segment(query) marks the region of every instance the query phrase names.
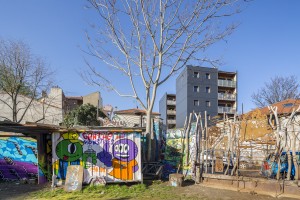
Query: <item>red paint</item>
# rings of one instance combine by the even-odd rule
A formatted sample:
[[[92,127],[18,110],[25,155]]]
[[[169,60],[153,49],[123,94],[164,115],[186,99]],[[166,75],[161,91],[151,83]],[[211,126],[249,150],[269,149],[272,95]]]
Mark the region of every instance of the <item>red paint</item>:
[[[90,140],[88,141],[101,139],[104,140],[111,140],[113,136],[113,134],[108,132],[109,133],[104,133],[106,134],[102,133],[98,132],[99,133],[95,132],[84,132],[83,131],[82,136],[85,140]]]

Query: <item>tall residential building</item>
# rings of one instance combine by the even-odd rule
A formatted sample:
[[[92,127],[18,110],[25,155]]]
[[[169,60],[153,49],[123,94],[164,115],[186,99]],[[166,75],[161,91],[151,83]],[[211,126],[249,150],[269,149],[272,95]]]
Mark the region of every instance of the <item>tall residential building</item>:
[[[160,99],[159,104],[159,112],[161,115],[162,120],[163,118],[163,124],[167,125],[167,129],[171,129],[176,127],[176,95],[174,94],[169,94],[165,93],[163,97]]]
[[[237,72],[230,72],[220,71],[216,68],[211,68],[195,66],[188,65],[179,75],[176,80],[176,127],[183,127],[186,116],[193,111],[197,113],[201,112],[203,117],[204,111],[207,111],[207,115],[208,119],[213,117],[218,116],[222,117],[224,112],[230,116],[233,116],[237,109]]]

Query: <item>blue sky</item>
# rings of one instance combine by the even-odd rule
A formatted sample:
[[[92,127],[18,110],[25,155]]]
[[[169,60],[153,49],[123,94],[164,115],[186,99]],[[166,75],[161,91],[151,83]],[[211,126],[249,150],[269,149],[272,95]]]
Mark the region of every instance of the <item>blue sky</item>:
[[[79,49],[87,44],[84,31],[90,28],[88,23],[95,20],[91,11],[84,8],[86,2],[79,0],[66,0],[62,1],[54,0],[43,1],[37,0],[0,0],[0,38],[5,39],[20,39],[29,44],[33,53],[44,57],[52,68],[56,71],[55,78],[56,82],[64,91],[67,96],[84,95],[96,91],[101,91],[104,103],[116,106],[120,109],[127,109],[138,105],[133,99],[121,98],[112,92],[108,92],[102,89],[85,84],[79,74],[80,69],[85,69],[85,64],[83,58],[87,56]],[[219,70],[238,71],[239,77],[238,87],[239,99],[239,111],[244,103],[244,112],[255,107],[251,100],[251,94],[261,87],[272,77],[279,75],[299,75],[300,69],[299,53],[300,49],[300,11],[300,0],[256,0],[249,4],[241,14],[232,18],[232,21],[240,22],[240,26],[234,34],[227,38],[227,42],[218,43],[209,51],[209,55],[222,58],[224,63]],[[158,92],[154,110],[158,112],[158,101],[165,92],[175,93],[175,76],[162,86]]]

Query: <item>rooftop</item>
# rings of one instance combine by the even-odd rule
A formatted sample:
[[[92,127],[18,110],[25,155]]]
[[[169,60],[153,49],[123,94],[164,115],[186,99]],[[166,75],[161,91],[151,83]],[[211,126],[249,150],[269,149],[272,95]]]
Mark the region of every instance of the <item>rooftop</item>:
[[[138,115],[146,115],[146,110],[136,109],[130,109],[126,110],[122,110],[116,111],[113,113],[118,114],[126,114],[131,115],[129,114]],[[154,112],[152,112],[152,115],[160,115],[160,113]]]
[[[286,100],[272,104],[271,106],[276,106],[278,110],[277,111],[278,114],[288,114],[292,112],[294,108],[295,110],[299,107],[300,103],[300,99],[286,99]],[[264,107],[260,109],[257,109],[263,114],[269,114],[270,112],[268,108],[269,107]]]

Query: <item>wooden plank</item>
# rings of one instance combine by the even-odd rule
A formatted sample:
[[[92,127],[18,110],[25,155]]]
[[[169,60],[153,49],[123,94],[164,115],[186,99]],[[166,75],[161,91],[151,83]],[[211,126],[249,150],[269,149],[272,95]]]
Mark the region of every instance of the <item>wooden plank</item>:
[[[215,172],[222,172],[223,174],[224,169],[223,160],[221,159],[216,159],[215,162]]]
[[[236,176],[232,176],[219,174],[213,174],[203,173],[202,177],[207,178],[216,179],[231,180],[237,180],[237,177]]]
[[[76,191],[80,191],[82,189],[83,173],[83,167],[79,165],[70,165],[69,167],[68,165],[67,171],[65,185],[64,190],[68,192]]]

